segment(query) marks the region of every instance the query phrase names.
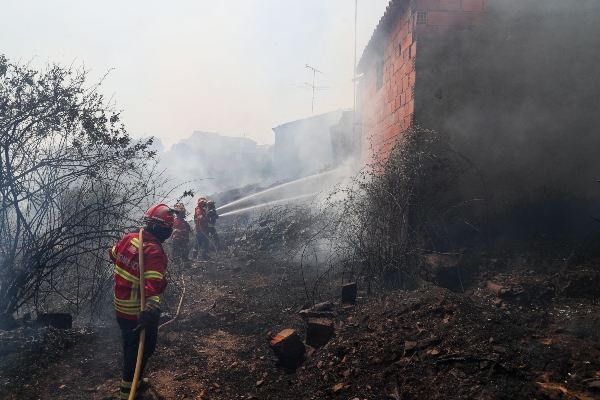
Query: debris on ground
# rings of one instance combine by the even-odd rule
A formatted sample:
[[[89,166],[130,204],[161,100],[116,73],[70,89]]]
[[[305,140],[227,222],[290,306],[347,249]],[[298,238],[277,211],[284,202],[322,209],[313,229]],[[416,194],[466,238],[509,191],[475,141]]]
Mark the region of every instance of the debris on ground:
[[[416,290],[396,290],[368,295],[362,282],[357,282],[357,305],[341,305],[342,284],[332,290],[335,296],[315,305],[308,304],[300,274],[286,267],[287,280],[283,282],[277,268],[257,261],[255,267],[246,267],[246,260],[230,255],[182,271],[187,292],[179,317],[160,331],[158,347],[146,371],[152,385],[148,392],[157,399],[402,399],[470,398],[485,399],[600,399],[600,312],[596,304],[596,269],[594,260],[564,269],[564,257],[539,253],[526,255],[499,255],[494,262],[481,262],[462,277],[465,292],[424,280]],[[14,330],[0,332],[1,371],[0,396],[4,399],[39,398],[76,398],[113,399],[117,393],[120,370],[120,338],[116,324],[103,327],[63,330],[25,325]],[[294,336],[295,362],[283,362],[276,346]],[[175,309],[179,298],[172,295],[165,307]],[[176,294],[177,285],[169,288]]]

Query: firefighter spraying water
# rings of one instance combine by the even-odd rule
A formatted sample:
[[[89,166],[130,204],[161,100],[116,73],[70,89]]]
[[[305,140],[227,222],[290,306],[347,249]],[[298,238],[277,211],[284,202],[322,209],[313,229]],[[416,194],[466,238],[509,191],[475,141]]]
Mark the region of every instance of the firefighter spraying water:
[[[197,244],[194,253],[194,258],[197,258],[201,251],[202,252],[200,256],[205,261],[209,259],[208,252],[209,239],[208,238],[209,233],[208,230],[209,226],[207,202],[205,197],[200,197],[198,200],[198,204],[195,209],[194,216]]]
[[[208,223],[208,228],[209,240],[211,240],[216,251],[219,239],[215,226],[219,216],[216,210],[216,206],[214,200],[209,200],[207,203],[208,215],[207,213]]]

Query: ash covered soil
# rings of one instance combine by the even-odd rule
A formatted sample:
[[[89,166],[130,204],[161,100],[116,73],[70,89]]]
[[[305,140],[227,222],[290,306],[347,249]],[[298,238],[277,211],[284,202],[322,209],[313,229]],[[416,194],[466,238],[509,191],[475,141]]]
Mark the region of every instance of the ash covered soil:
[[[530,254],[501,254],[494,261],[463,272],[463,292],[445,289],[426,281],[417,290],[397,290],[368,295],[360,281],[357,307],[341,307],[338,296],[333,296],[335,334],[326,346],[308,351],[304,361],[296,370],[279,366],[267,340],[267,333],[292,328],[305,340],[307,322],[297,313],[306,303],[305,288],[298,273],[290,269],[248,261],[230,255],[181,270],[186,289],[179,317],[160,329],[158,347],[145,372],[153,384],[148,391],[157,399],[362,399],[600,399],[600,312],[594,304],[598,281],[593,260],[577,265],[565,261],[568,255],[541,249]],[[117,399],[121,365],[120,334],[115,322],[104,327],[64,330],[21,328],[0,334],[1,373],[0,399]],[[184,284],[177,277],[168,289],[168,312],[174,316]],[[333,284],[331,294],[342,290]]]

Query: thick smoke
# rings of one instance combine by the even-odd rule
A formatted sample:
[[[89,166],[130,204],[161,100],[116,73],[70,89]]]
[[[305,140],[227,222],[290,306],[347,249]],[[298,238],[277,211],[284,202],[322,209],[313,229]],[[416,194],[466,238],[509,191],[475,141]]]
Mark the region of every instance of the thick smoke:
[[[595,182],[600,176],[597,159],[600,148],[600,114],[597,109],[600,90],[600,1],[531,0],[526,2],[513,0],[489,0],[490,15],[487,21],[475,27],[439,32],[417,32],[418,47],[416,61],[417,80],[415,86],[415,120],[421,125],[447,134],[452,148],[471,160],[478,169],[473,178],[485,183],[485,190],[491,209],[516,211],[518,215],[525,217],[528,233],[554,232],[580,234],[592,220],[589,216],[600,209],[600,184]]]
[[[157,143],[157,155],[160,160],[159,166],[169,178],[169,184],[173,189],[168,200],[172,202],[181,197],[186,190],[194,193],[194,197],[187,197],[182,200],[187,206],[195,206],[195,198],[245,186],[251,184],[267,185],[272,182],[273,176],[272,154],[266,146],[261,146],[249,138],[222,136],[216,133],[196,131],[187,138],[172,146],[170,150],[166,151]]]

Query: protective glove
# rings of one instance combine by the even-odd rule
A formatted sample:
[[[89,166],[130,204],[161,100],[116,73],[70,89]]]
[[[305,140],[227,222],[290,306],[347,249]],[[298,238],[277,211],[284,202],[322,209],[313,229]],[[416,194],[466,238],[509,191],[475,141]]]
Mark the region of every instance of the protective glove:
[[[158,323],[160,316],[161,310],[159,304],[153,301],[147,302],[145,310],[140,312],[137,317],[137,324],[133,331],[135,333],[147,328],[148,327]]]

